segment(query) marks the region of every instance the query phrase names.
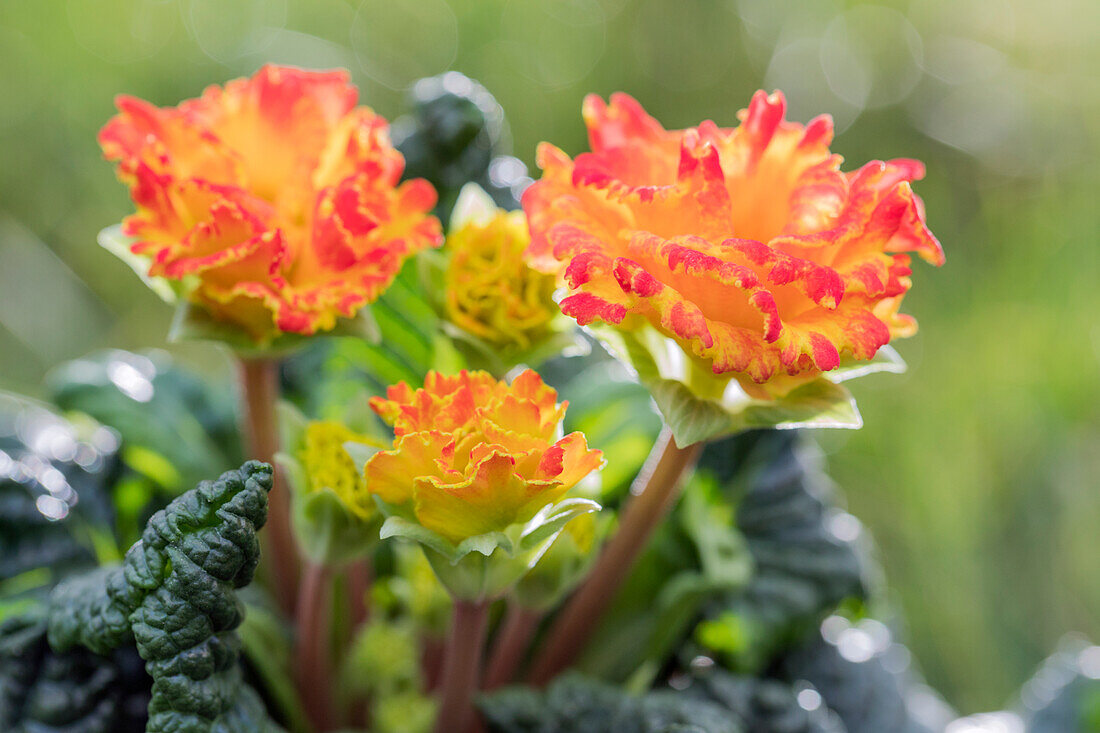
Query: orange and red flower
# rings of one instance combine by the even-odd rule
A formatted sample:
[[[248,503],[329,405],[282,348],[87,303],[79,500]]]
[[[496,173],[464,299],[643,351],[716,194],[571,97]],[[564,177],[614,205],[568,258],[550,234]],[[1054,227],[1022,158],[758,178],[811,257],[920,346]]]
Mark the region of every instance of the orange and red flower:
[[[387,122],[365,107],[356,107],[357,93],[345,71],[313,72],[267,65],[252,77],[209,88],[200,97],[171,108],[159,108],[139,99],[122,95],[116,101],[119,112],[98,135],[106,158],[117,163],[118,175],[129,187],[138,212],[124,221],[124,233],[134,239],[131,250],[150,261],[150,275],[184,281],[190,297],[219,318],[242,326],[256,341],[266,341],[279,331],[308,334],[334,327],[337,317],[350,317],[389,286],[407,256],[442,242],[440,223],[428,214],[437,200],[433,187],[420,179],[398,185],[404,166],[403,157],[390,145]]]
[[[937,265],[944,261],[941,246],[925,225],[923,205],[909,185],[923,176],[923,165],[913,160],[874,161],[851,173],[840,172],[841,158],[829,152],[833,126],[827,115],[803,125],[784,120],[785,103],[781,94],[757,92],[736,129],[721,128],[708,121],[687,130],[667,131],[626,94],[614,94],[609,105],[594,95],[584,101],[591,151],[572,159],[546,142],[537,151],[543,177],[529,188],[523,199],[531,230],[530,260],[538,269],[562,273],[570,292],[559,305],[582,325],[598,320],[627,329],[654,327],[715,374],[736,378],[753,397],[774,398],[839,366],[842,358],[869,360],[891,339],[915,332],[915,320],[897,311],[910,283],[910,251]]]
[[[557,404],[557,393],[529,369],[507,384],[484,372],[462,372],[451,377],[430,371],[423,389],[414,390],[403,382],[388,389],[387,398],[373,397],[370,407],[395,429],[394,449],[372,455],[365,468],[368,490],[392,505],[410,504],[419,523],[456,543],[466,538],[504,529],[513,524],[527,522],[541,509],[557,500],[603,462],[601,451],[590,450],[581,432],[556,439],[567,404]]]

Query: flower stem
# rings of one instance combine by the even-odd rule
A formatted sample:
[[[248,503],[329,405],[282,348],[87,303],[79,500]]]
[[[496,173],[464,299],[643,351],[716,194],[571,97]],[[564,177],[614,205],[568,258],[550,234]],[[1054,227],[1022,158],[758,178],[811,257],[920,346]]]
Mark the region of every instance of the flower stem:
[[[631,488],[632,499],[628,501],[620,516],[619,528],[604,549],[589,576],[557,616],[532,666],[529,678],[534,685],[544,685],[573,663],[596,628],[601,617],[642,552],[653,532],[674,505],[685,475],[696,462],[704,444],[700,443],[679,449],[666,426],[655,444],[646,462]]]
[[[372,559],[368,557],[349,564],[346,569],[346,574],[351,616],[352,629],[356,633],[369,618],[368,594],[372,586],[374,573]]]
[[[368,595],[373,582],[374,575],[373,558],[369,556],[349,564],[345,570],[351,626],[351,641],[355,640],[369,619],[369,606]],[[360,697],[351,701],[346,712],[347,722],[352,727],[366,729],[370,718],[369,700],[365,697]]]
[[[251,457],[274,465],[274,456],[279,447],[275,407],[279,395],[278,376],[278,361],[269,359],[242,358],[238,359],[244,406],[244,428],[248,453]],[[267,528],[260,535],[264,553],[270,560],[262,565],[270,580],[273,592],[280,606],[288,616],[294,611],[299,562],[290,526],[289,493],[278,469],[274,476],[274,485],[268,497],[269,505]]]
[[[442,695],[434,729],[435,733],[468,733],[474,724],[476,716],[472,701],[480,680],[481,658],[487,626],[489,602],[485,601],[470,601],[455,599],[453,610],[452,625],[446,649],[442,685]]]
[[[482,687],[486,690],[491,690],[512,682],[523,660],[526,651],[543,615],[540,611],[529,609],[512,602],[508,606],[507,612],[492,651]]]
[[[313,724],[315,730],[321,732],[331,730],[333,726],[332,681],[330,651],[331,638],[330,634],[331,576],[330,570],[322,564],[307,563],[300,588],[296,613],[296,640],[294,660],[298,689],[307,714]]]

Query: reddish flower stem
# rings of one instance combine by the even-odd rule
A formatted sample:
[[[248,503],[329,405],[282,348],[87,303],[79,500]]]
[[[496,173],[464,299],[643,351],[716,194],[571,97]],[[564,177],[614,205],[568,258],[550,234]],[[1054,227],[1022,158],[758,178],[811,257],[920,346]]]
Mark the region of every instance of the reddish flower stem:
[[[298,689],[307,715],[318,733],[334,729],[333,715],[330,611],[331,613],[331,570],[322,564],[307,563],[300,586],[295,619],[296,629],[294,662]]]
[[[541,611],[525,608],[513,602],[509,604],[505,618],[496,639],[482,686],[486,690],[491,690],[508,684],[514,680],[532,638],[543,615]]]
[[[346,569],[346,574],[353,632],[360,630],[361,626],[368,620],[369,614],[368,600],[367,596],[373,583],[373,577],[374,573],[372,559],[369,557],[350,564]]]
[[[372,557],[368,557],[349,564],[344,571],[348,590],[348,599],[351,623],[351,638],[353,641],[369,619],[369,602],[367,596],[373,583],[374,573]],[[351,701],[347,711],[347,721],[351,727],[366,729],[370,718],[370,707],[367,698],[360,697]]]
[[[487,627],[489,603],[485,601],[470,601],[455,599],[453,609],[452,624],[445,654],[440,704],[434,729],[435,733],[470,733],[475,725],[477,718],[472,699],[478,688],[481,674],[481,658]]]
[[[274,457],[279,445],[275,407],[279,396],[278,360],[241,357],[238,361],[243,402],[243,419],[247,450],[250,457],[275,465]],[[263,551],[268,561],[261,564],[269,580],[273,594],[283,611],[289,616],[294,612],[300,562],[291,530],[289,493],[280,471],[276,468],[273,487],[269,495],[269,508],[266,528],[260,535]]]
[[[628,501],[620,516],[619,528],[605,547],[589,576],[556,617],[531,668],[529,679],[533,684],[543,686],[573,663],[598,625],[600,619],[645,547],[653,532],[674,505],[685,476],[697,460],[704,444],[700,443],[679,449],[666,426],[653,448],[650,455],[631,488],[632,499]]]

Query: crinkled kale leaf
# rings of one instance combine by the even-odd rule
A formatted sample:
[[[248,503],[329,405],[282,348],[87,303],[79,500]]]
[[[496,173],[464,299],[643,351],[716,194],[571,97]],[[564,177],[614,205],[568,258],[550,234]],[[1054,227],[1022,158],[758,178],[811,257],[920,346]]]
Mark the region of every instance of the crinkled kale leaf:
[[[580,675],[568,674],[558,678],[545,692],[524,687],[509,688],[484,697],[479,704],[487,722],[490,733],[605,733],[610,730],[619,733],[738,733],[742,730],[728,712],[717,705],[670,691],[649,693],[642,696],[632,696],[620,689]]]
[[[79,647],[60,653],[54,652],[47,643],[45,607],[40,605],[5,620],[0,626],[0,730],[12,733],[136,733],[145,730],[150,692],[150,680],[133,644],[121,646],[108,656],[101,656]]]
[[[272,484],[271,466],[251,461],[180,496],[149,520],[141,540],[129,549],[122,567],[105,568],[67,580],[52,592],[48,618],[48,636],[51,647],[59,653],[80,646],[104,656],[133,641],[153,681],[147,732],[192,733],[276,730],[257,694],[243,682],[238,661],[241,644],[236,630],[243,617],[243,607],[234,590],[249,584],[260,556],[256,532],[266,520],[267,494]]]

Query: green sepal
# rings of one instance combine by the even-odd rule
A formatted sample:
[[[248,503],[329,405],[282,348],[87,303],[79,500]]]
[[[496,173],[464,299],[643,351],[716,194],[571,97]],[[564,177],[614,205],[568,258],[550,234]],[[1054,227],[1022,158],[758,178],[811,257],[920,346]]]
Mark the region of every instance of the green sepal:
[[[861,361],[853,359],[849,354],[842,357],[840,365],[824,375],[829,380],[837,383],[876,373],[884,373],[903,374],[907,369],[907,364],[897,351],[889,345],[883,345],[871,360]]]
[[[835,381],[822,377],[798,387],[781,399],[761,400],[748,397],[734,380],[719,380],[694,359],[683,353],[679,345],[651,328],[644,327],[638,331],[627,331],[604,326],[590,327],[615,356],[634,369],[640,382],[647,387],[679,447],[726,437],[754,428],[794,429],[801,428],[860,428],[862,419],[851,393]],[[875,371],[890,371],[892,363],[883,358],[880,368],[868,368],[868,364],[854,365],[846,372],[851,377]]]
[[[613,514],[607,513],[596,517],[592,541],[587,548],[579,546],[574,536],[568,531],[561,531],[539,561],[527,574],[518,581],[511,596],[522,607],[539,611],[546,611],[556,607],[565,596],[572,591],[583,578],[587,576],[599,554],[600,549],[614,522]]]
[[[149,275],[150,258],[133,253],[131,249],[134,240],[123,233],[121,223],[101,229],[97,236],[97,243],[103,248],[117,257],[134,271],[146,286],[167,303],[173,304],[182,298],[183,286],[181,282],[162,277]]]
[[[438,578],[456,598],[473,601],[492,600],[503,595],[534,567],[568,522],[579,515],[600,510],[600,505],[588,499],[570,498],[544,507],[525,523],[515,523],[500,531],[485,533],[467,538],[456,544],[434,531],[418,523],[406,507],[396,507],[380,500],[376,495],[375,500],[387,518],[380,531],[381,538],[400,537],[416,542],[421,545]]]
[[[290,403],[281,402],[277,407],[281,444],[285,449],[275,455],[275,462],[286,471],[291,491],[292,531],[298,546],[312,562],[324,565],[340,565],[367,556],[378,542],[381,516],[375,513],[367,519],[358,514],[331,488],[312,489],[306,472],[296,455],[310,421]],[[366,461],[378,448],[374,446],[348,441],[344,446],[361,473]]]
[[[380,517],[376,514],[368,520],[360,519],[334,491],[327,487],[307,493],[296,493],[293,500],[293,527],[296,540],[303,553],[315,563],[327,565],[339,565],[367,556],[379,540]]]
[[[348,441],[343,444],[344,449],[348,454],[356,465],[360,473],[364,473],[366,464],[372,456],[380,450],[378,447],[364,443],[352,441]]]
[[[519,365],[529,365],[535,367],[552,358],[564,354],[582,353],[589,346],[569,319],[562,317],[555,317],[544,336],[526,349],[502,347],[490,343],[445,320],[441,322],[442,331],[450,340],[454,348],[463,358],[463,364],[465,368],[487,371],[498,379],[503,378]]]
[[[282,333],[259,340],[247,331],[231,322],[215,318],[210,312],[201,306],[182,299],[177,305],[167,338],[171,344],[189,341],[213,341],[225,344],[239,356],[246,358],[282,358],[295,353],[316,337],[333,337],[348,336],[358,338],[375,345],[381,341],[381,332],[368,306],[361,308],[354,317],[338,319],[333,329],[312,335],[305,335],[294,333]]]

